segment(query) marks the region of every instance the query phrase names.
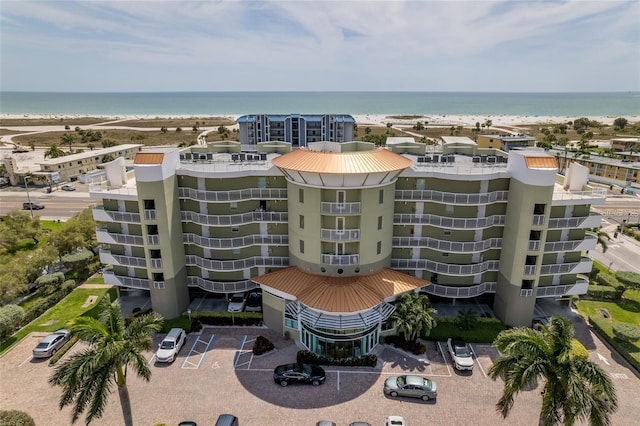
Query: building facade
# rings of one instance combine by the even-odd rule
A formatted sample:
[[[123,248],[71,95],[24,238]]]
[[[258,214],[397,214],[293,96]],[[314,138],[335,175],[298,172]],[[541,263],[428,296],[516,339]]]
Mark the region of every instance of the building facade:
[[[293,149],[289,143],[264,142],[256,144],[257,155],[222,152],[215,142],[208,145],[211,155],[192,156],[190,149],[156,149],[136,154],[133,177],[117,186],[108,181],[91,187],[91,196],[102,201],[94,210],[94,218],[102,224],[97,231],[101,261],[109,266],[104,272],[105,283],[149,291],[153,309],[169,319],[184,313],[190,302],[190,289],[227,294],[262,287],[264,324],[290,336],[314,352],[338,357],[365,354],[377,344],[379,336],[394,329],[388,320],[394,310],[392,302],[402,293],[421,290],[442,301],[480,297],[492,301],[495,314],[508,325],[531,325],[536,299],[586,293],[592,262],[583,253],[596,247],[597,236],[588,230],[599,226],[601,216],[591,213],[589,206],[605,202],[605,191],[587,187],[587,170],[577,164],[566,177],[558,176],[556,158],[540,150],[519,150],[509,153],[469,148],[469,141],[445,144],[441,152],[425,152],[426,145],[408,142],[379,149],[366,142],[309,142],[306,148]]]
[[[507,152],[513,149],[519,149],[535,147],[537,138],[523,134],[510,134],[508,135],[478,135],[476,139],[479,148],[492,148],[501,150]]]
[[[276,115],[272,114],[258,114],[240,116],[236,121],[239,126],[240,141],[244,149],[250,150],[256,147],[259,142],[282,141],[290,143],[293,148],[306,147],[308,143],[323,141],[342,142],[353,141],[355,119],[349,115],[323,114],[319,115],[307,114]]]

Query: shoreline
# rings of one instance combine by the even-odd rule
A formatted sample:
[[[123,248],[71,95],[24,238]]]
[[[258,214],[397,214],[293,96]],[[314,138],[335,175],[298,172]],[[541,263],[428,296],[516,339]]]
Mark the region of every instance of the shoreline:
[[[384,126],[388,123],[406,125],[413,124],[417,121],[427,122],[427,125],[444,126],[475,126],[476,122],[484,123],[488,120],[492,121],[491,127],[507,126],[512,127],[540,124],[540,125],[566,123],[582,117],[597,121],[606,125],[612,125],[615,119],[621,117],[625,118],[631,123],[640,121],[640,115],[574,116],[565,115],[557,116],[547,115],[543,116],[535,115],[508,115],[504,114],[494,115],[490,114],[484,115],[476,114],[351,114],[359,125],[375,125]],[[192,114],[158,115],[132,115],[124,114],[120,115],[40,114],[0,114],[0,120],[44,120],[50,119],[67,120],[90,118],[102,119],[106,121],[119,121],[169,119],[197,119],[217,117],[235,120],[243,114],[196,115]],[[0,121],[0,127],[5,127]]]

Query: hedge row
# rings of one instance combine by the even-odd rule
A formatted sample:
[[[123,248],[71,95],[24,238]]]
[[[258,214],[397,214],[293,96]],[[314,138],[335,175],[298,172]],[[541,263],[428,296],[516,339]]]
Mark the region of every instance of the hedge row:
[[[631,356],[628,348],[629,346],[635,350],[635,347],[629,343],[623,343],[614,338],[614,336],[606,331],[608,327],[607,321],[593,316],[589,316],[589,323],[600,336],[605,340],[624,358],[638,371],[640,372],[640,359],[637,359]]]
[[[433,328],[428,336],[421,336],[421,339],[437,341],[446,341],[448,337],[459,336],[468,342],[481,343],[492,343],[500,332],[509,328],[496,318],[477,318],[477,324],[474,328],[466,330],[460,328],[457,322],[457,318],[449,317],[436,317],[437,326]]]
[[[302,363],[320,365],[349,366],[375,367],[377,363],[377,356],[368,354],[357,358],[351,358],[335,359],[323,356],[321,356],[307,350],[302,350],[297,352],[297,362]]]
[[[616,277],[620,282],[626,286],[631,288],[640,289],[640,273],[629,271],[620,271],[616,273]]]
[[[193,319],[198,319],[202,324],[220,326],[226,326],[233,325],[240,326],[261,325],[263,317],[262,313],[246,312],[233,313],[227,312],[198,312],[191,315]]]
[[[620,286],[615,288],[610,286],[604,285],[590,285],[589,284],[587,294],[583,297],[587,299],[608,300],[620,300],[622,295],[624,292],[624,287]]]
[[[615,276],[607,274],[600,274],[596,277],[595,281],[598,285],[605,286],[609,286],[615,288],[621,287],[625,288],[624,287],[620,281],[617,280]]]

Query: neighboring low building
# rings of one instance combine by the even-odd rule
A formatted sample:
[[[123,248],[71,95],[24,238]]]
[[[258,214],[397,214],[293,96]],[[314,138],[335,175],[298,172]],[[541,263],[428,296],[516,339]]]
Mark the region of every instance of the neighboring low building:
[[[522,134],[512,134],[508,135],[478,135],[476,139],[479,148],[489,148],[498,149],[507,152],[513,149],[520,149],[534,147],[536,146],[536,139],[535,137]]]
[[[585,159],[585,154],[556,150],[551,150],[550,153],[556,157],[560,173],[564,174],[565,170],[572,163],[578,163],[588,168],[590,176],[593,180],[608,184],[614,184],[622,186],[631,186],[640,187],[640,162],[637,155],[628,154],[624,159],[613,158],[588,154]],[[616,155],[624,154],[622,153]]]
[[[611,140],[611,147],[614,151],[618,152],[622,152],[629,151],[633,148],[637,148],[640,147],[640,138],[616,138]]]
[[[395,309],[392,302],[404,292],[422,291],[441,301],[479,297],[492,305],[497,316],[509,326],[531,325],[536,299],[586,293],[592,261],[581,253],[595,248],[597,236],[588,229],[599,227],[601,216],[590,212],[590,205],[604,203],[606,191],[586,186],[587,169],[574,164],[568,177],[557,176],[556,158],[539,149],[505,152],[470,146],[467,140],[449,140],[441,151],[405,139],[382,149],[365,142],[316,142],[292,151],[290,143],[257,142],[254,152],[240,153],[226,142],[185,149],[154,149],[136,154],[132,175],[125,176],[115,163],[105,170],[111,182],[91,186],[91,196],[102,201],[94,210],[94,218],[102,224],[97,232],[101,262],[110,265],[104,272],[105,283],[150,291],[152,309],[170,319],[186,311],[195,291],[228,294],[262,287],[264,322],[269,328],[290,336],[314,352],[333,356],[356,356],[371,351],[381,335],[395,331],[388,320]]]

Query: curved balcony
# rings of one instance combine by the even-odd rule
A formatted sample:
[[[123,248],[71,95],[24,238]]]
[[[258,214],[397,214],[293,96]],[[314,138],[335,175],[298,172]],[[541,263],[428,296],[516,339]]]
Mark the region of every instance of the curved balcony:
[[[459,265],[436,262],[428,260],[420,259],[415,260],[411,259],[391,259],[391,267],[395,269],[406,270],[411,270],[422,269],[431,272],[440,273],[448,275],[454,275],[463,276],[476,275],[488,271],[498,271],[499,267],[499,260],[491,260],[473,264]]]
[[[245,280],[230,282],[214,281],[198,277],[190,276],[186,278],[188,287],[197,287],[209,292],[222,293],[228,293],[245,292],[251,290],[256,289],[257,285],[251,280]]]
[[[359,255],[355,254],[347,255],[322,254],[321,261],[322,264],[331,265],[359,265]]]
[[[461,287],[447,286],[435,284],[431,284],[427,286],[422,287],[420,291],[428,294],[451,298],[469,298],[478,296],[487,293],[496,293],[497,282],[487,282],[476,285]]]
[[[595,249],[597,242],[597,235],[591,232],[586,232],[584,239],[567,241],[549,242],[544,245],[544,249],[545,253],[559,252],[578,251],[586,251],[590,250]]]
[[[485,193],[455,193],[430,190],[395,190],[395,197],[396,201],[429,201],[447,204],[468,205],[481,205],[499,202],[508,202],[508,191],[497,191]]]
[[[184,222],[192,222],[200,225],[217,226],[224,226],[248,224],[258,222],[288,223],[288,213],[284,212],[251,212],[233,215],[211,215],[201,214],[190,211],[181,211],[181,220]]]
[[[597,228],[600,226],[602,215],[594,213],[592,213],[587,216],[582,217],[562,218],[553,218],[549,219],[548,229],[558,229],[575,228],[582,229]]]
[[[468,253],[473,253],[502,247],[502,238],[492,238],[476,242],[455,242],[430,238],[398,237],[394,237],[392,241],[392,248],[416,247],[432,249],[443,252]]]
[[[97,242],[105,244],[117,244],[139,246],[144,246],[144,241],[142,236],[130,235],[118,233],[109,232],[107,228],[96,228],[96,234]]]
[[[366,311],[355,314],[334,314],[317,311],[298,301],[291,301],[286,304],[285,311],[291,315],[294,319],[298,319],[306,325],[314,330],[321,330],[325,333],[329,330],[361,330],[379,324],[389,318],[396,308],[391,304],[383,302]],[[342,333],[335,336],[344,336]]]
[[[552,297],[559,297],[571,295],[579,295],[586,294],[588,289],[589,279],[586,275],[578,274],[577,279],[575,284],[563,285],[555,285],[538,287],[536,296],[537,298]]]
[[[146,259],[144,258],[129,256],[112,254],[110,250],[105,248],[101,248],[99,254],[100,262],[104,264],[113,265],[126,266],[130,266],[142,268],[146,268]]]
[[[186,255],[186,266],[197,266],[212,271],[228,272],[231,271],[240,271],[248,268],[264,266],[265,267],[282,267],[289,266],[289,257],[266,257],[258,256],[235,260],[212,260],[193,255]]]
[[[226,249],[241,248],[256,245],[273,245],[288,246],[288,235],[252,235],[235,238],[215,238],[203,237],[199,235],[191,233],[183,234],[183,242],[186,244],[194,244],[200,247],[218,249]]]
[[[360,229],[346,229],[342,230],[332,229],[327,229],[323,228],[321,231],[321,241],[338,242],[343,242],[360,241]]]
[[[140,214],[132,212],[125,212],[105,210],[103,206],[94,206],[92,209],[94,220],[101,222],[128,223],[133,223],[140,224]]]
[[[233,201],[264,200],[287,200],[287,189],[275,188],[253,188],[240,190],[224,191],[213,191],[199,190],[191,188],[182,187],[178,189],[178,195],[180,199],[192,199],[197,201],[201,201],[225,203]]]
[[[104,270],[102,275],[104,280],[105,284],[115,285],[115,286],[148,290],[150,286],[149,285],[149,280],[133,277],[122,276],[114,274],[113,271]]]
[[[482,218],[455,218],[426,214],[419,215],[415,214],[394,214],[394,225],[405,225],[415,224],[428,225],[448,229],[481,229],[496,226],[503,226],[505,222],[505,215],[494,215]]]
[[[572,274],[574,273],[579,274],[577,273],[587,274],[591,272],[592,266],[592,259],[584,257],[578,262],[556,264],[542,265],[540,269],[540,275]]]
[[[353,215],[361,213],[361,203],[359,202],[342,203],[330,202],[321,202],[321,214],[340,215]]]

